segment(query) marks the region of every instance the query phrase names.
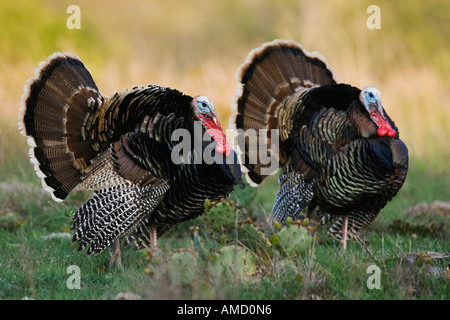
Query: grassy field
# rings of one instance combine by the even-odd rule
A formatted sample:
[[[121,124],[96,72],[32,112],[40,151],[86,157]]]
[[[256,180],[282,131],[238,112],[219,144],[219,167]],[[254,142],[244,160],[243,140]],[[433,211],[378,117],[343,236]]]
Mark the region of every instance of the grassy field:
[[[123,249],[122,266],[108,267],[110,252],[105,252],[97,256],[87,257],[84,252],[78,252],[67,236],[48,238],[55,233],[67,234],[73,212],[88,195],[76,194],[62,204],[56,204],[38,187],[25,187],[20,184],[3,185],[2,212],[0,239],[2,250],[0,257],[2,289],[0,295],[1,299],[21,299],[25,297],[40,299],[112,299],[122,292],[130,292],[149,299],[423,299],[449,299],[448,259],[436,259],[431,253],[450,253],[448,220],[439,209],[410,212],[401,212],[414,199],[432,199],[448,182],[420,171],[410,176],[404,189],[394,201],[385,208],[375,224],[363,237],[363,243],[351,242],[345,254],[338,243],[332,241],[321,232],[310,235],[306,228],[293,224],[280,230],[280,244],[272,238],[274,231],[267,228],[267,213],[274,197],[275,181],[268,181],[257,191],[237,189],[231,196],[232,201],[225,201],[210,208],[204,216],[179,226],[160,240],[160,252],[135,252],[128,248]],[[70,275],[66,270],[73,264],[81,269],[81,289],[69,290],[66,283]],[[380,289],[369,289],[366,284],[368,278],[367,267],[377,265],[381,269]],[[425,177],[436,183],[421,189],[414,186]],[[291,237],[286,231],[292,229],[298,230],[302,240]],[[441,196],[448,197],[448,191],[443,191]]]
[[[0,299],[112,299],[120,293],[129,292],[148,299],[450,299],[449,257],[450,249],[449,209],[450,193],[449,145],[450,127],[450,3],[446,1],[377,1],[381,11],[381,30],[369,30],[366,26],[368,1],[220,1],[190,0],[107,2],[75,1],[81,10],[81,30],[71,30],[66,27],[67,8],[73,1],[28,1],[0,2],[0,112]],[[236,87],[235,72],[251,49],[275,38],[294,39],[310,50],[319,51],[333,67],[339,81],[361,87],[371,85],[380,89],[384,107],[397,125],[410,153],[410,169],[404,186],[395,199],[387,205],[361,242],[350,242],[345,253],[320,230],[314,233],[303,226],[293,224],[274,235],[266,223],[277,191],[275,175],[257,188],[238,189],[224,202],[208,207],[204,216],[179,226],[159,240],[160,250],[139,252],[124,247],[121,266],[109,268],[110,251],[91,257],[78,251],[68,236],[72,213],[89,197],[89,193],[75,193],[62,203],[55,203],[43,189],[28,160],[26,142],[16,128],[23,86],[38,64],[54,51],[69,51],[81,57],[104,95],[136,85],[154,83],[175,88],[192,95],[205,94],[213,99],[224,127],[231,113],[230,102]],[[380,288],[369,289],[367,268],[374,265],[380,268]],[[66,283],[72,279],[66,269],[72,265],[80,267],[80,289],[69,289]]]

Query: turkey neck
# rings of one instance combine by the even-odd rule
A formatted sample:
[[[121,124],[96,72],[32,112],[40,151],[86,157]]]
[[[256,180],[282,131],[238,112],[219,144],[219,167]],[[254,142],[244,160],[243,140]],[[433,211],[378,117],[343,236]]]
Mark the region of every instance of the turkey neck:
[[[366,109],[362,110],[362,107],[359,101],[353,101],[350,107],[347,112],[350,121],[357,132],[358,135],[364,138],[377,138],[377,128],[376,124],[372,121],[365,110]]]

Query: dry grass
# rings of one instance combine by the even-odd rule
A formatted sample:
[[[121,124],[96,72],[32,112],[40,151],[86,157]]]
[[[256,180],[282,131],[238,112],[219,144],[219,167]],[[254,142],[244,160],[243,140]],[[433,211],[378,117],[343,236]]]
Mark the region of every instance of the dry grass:
[[[55,36],[45,29],[32,36],[34,31],[26,30],[32,49],[23,53],[23,59],[3,53],[5,63],[0,68],[0,110],[2,114],[1,125],[6,133],[0,139],[0,159],[4,160],[20,139],[14,130],[24,83],[32,74],[38,62],[56,50],[70,51],[79,55],[91,71],[101,91],[106,95],[133,85],[154,83],[175,88],[192,95],[204,94],[213,98],[225,128],[231,111],[229,106],[236,87],[235,72],[251,49],[274,38],[293,39],[303,44],[306,49],[321,52],[333,67],[339,80],[360,87],[371,85],[380,88],[385,109],[396,122],[413,157],[427,162],[438,170],[446,169],[445,163],[450,157],[447,139],[450,133],[450,109],[448,105],[450,98],[448,65],[442,61],[450,57],[446,50],[428,39],[428,33],[411,30],[414,39],[409,41],[410,34],[405,32],[405,25],[413,23],[421,4],[411,0],[408,9],[382,0],[379,5],[382,11],[382,30],[370,30],[366,28],[368,2],[326,1],[217,1],[213,3],[203,0],[182,2],[170,0],[162,2],[129,1],[124,3],[78,1],[82,15],[82,31],[66,30],[65,21],[69,15],[64,12],[70,1],[46,1],[39,10],[49,15],[37,18],[36,26],[48,25]],[[22,3],[24,20],[31,19],[36,8]],[[414,48],[420,43],[436,45],[418,53]],[[435,30],[439,37],[449,24]],[[431,5],[423,5],[425,13]]]

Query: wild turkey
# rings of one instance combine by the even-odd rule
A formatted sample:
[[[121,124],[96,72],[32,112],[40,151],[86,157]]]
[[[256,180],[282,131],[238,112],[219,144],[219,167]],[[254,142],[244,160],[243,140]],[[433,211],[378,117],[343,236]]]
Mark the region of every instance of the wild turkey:
[[[376,88],[366,87],[361,90],[350,85],[338,83],[325,59],[317,53],[309,53],[299,44],[292,41],[275,40],[251,51],[246,60],[240,67],[237,74],[239,85],[233,101],[235,113],[230,120],[238,130],[238,140],[243,148],[243,164],[247,172],[246,176],[250,183],[257,185],[269,174],[267,161],[263,164],[257,148],[267,147],[271,161],[279,161],[281,168],[279,179],[280,188],[272,210],[272,220],[283,224],[288,216],[295,220],[306,206],[308,217],[317,209],[324,217],[331,216],[335,220],[327,234],[337,239],[342,239],[345,249],[347,237],[352,238],[369,226],[383,208],[397,193],[405,181],[408,164],[408,149],[399,138],[398,130],[383,108],[380,99],[380,93]],[[260,129],[267,130],[266,136],[258,135]],[[274,142],[271,137],[278,132]]]
[[[30,158],[43,185],[56,201],[63,201],[73,189],[90,189],[95,191],[92,197],[75,212],[73,219],[74,241],[80,240],[79,251],[87,247],[87,255],[100,253],[114,241],[114,255],[120,255],[119,238],[126,234],[125,245],[133,243],[136,250],[156,245],[156,237],[161,236],[176,224],[202,215],[205,199],[216,200],[227,196],[240,181],[241,172],[236,155],[227,142],[212,102],[205,96],[191,97],[176,90],[155,85],[143,86],[115,93],[109,97],[102,96],[90,74],[78,57],[68,53],[55,53],[39,66],[34,77],[29,80],[25,88],[19,120],[19,127],[28,138]],[[184,136],[175,132],[190,134]]]

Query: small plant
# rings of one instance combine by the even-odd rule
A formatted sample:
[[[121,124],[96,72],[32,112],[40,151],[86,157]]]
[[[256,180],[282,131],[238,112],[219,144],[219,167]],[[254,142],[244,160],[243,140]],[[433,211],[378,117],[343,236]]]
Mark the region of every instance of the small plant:
[[[194,251],[184,249],[180,249],[167,253],[158,247],[156,250],[148,249],[143,251],[146,258],[147,265],[144,269],[144,274],[149,275],[153,280],[170,279],[172,283],[175,283],[184,286],[188,286],[192,284],[195,278],[196,272],[198,268],[198,253]]]
[[[303,224],[299,223],[294,223],[292,219],[288,218],[284,227],[276,227],[274,228],[280,232],[271,235],[270,240],[273,246],[277,249],[283,254],[289,256],[297,254],[301,254],[307,251],[310,247],[312,243],[312,237],[309,233],[307,228]]]
[[[252,202],[254,199],[257,193],[257,188],[252,187],[246,182],[244,176],[242,179],[244,186],[239,186],[235,188],[235,189],[230,196],[231,201],[233,201],[240,207],[249,207]]]
[[[207,268],[208,272],[215,278],[220,278],[225,274],[234,275],[240,278],[248,278],[255,274],[256,268],[255,258],[252,253],[243,247],[235,245],[231,245],[229,246],[225,246],[210,255]]]
[[[169,258],[167,267],[169,276],[173,283],[177,283],[181,285],[191,285],[195,278],[196,272],[198,265],[198,253],[185,250],[181,250],[171,254]]]
[[[215,231],[223,231],[228,230],[234,228],[236,220],[236,209],[233,202],[222,199],[220,202],[213,202],[205,201],[205,207],[206,211],[202,218],[203,222],[205,222],[207,226]]]

